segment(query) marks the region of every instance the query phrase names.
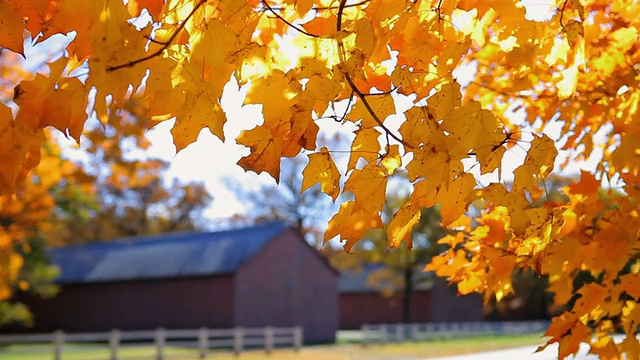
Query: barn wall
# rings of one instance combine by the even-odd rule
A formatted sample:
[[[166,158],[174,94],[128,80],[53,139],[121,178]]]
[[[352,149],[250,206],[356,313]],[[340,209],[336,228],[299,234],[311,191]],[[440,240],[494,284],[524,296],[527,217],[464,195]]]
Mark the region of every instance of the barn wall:
[[[288,230],[272,241],[259,253],[242,266],[236,275],[234,317],[237,325],[249,327],[302,325],[304,330],[304,339],[306,343],[331,342],[335,340],[335,333],[338,328],[338,311],[337,274],[292,230]]]
[[[57,329],[68,331],[102,331],[118,328],[124,330],[164,328],[232,327],[233,323],[233,310],[232,293],[233,281],[231,276],[187,278],[173,279],[137,281],[97,284],[83,284],[63,286],[57,297],[45,300],[32,298],[28,301],[34,313],[36,331],[51,331]]]
[[[457,296],[457,290],[455,286],[448,286],[444,280],[439,279],[435,282],[435,286],[431,290],[433,307],[430,310],[430,317],[432,322],[459,322],[482,321],[484,315],[482,295],[477,294],[472,294],[461,296]]]
[[[358,329],[363,324],[396,323],[402,322],[402,299],[398,297],[386,298],[378,293],[342,293],[340,296],[340,329]],[[411,322],[429,322],[429,315],[430,297],[428,292],[414,292],[411,297],[410,314]]]

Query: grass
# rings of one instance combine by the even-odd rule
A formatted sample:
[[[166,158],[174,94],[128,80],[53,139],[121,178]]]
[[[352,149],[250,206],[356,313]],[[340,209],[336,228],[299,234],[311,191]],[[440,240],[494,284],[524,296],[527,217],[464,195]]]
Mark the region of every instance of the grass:
[[[291,349],[277,349],[269,356],[265,354],[263,350],[254,350],[243,352],[239,358],[243,360],[252,360],[269,358],[283,360],[408,360],[457,355],[502,349],[513,347],[541,345],[543,341],[539,334],[488,336],[413,342],[393,343],[382,345],[373,345],[366,347],[353,343],[345,343],[333,345],[320,345],[304,347],[300,352],[296,352]],[[53,358],[53,347],[48,344],[21,344],[0,348],[0,360],[48,360]],[[63,360],[94,360],[109,359],[110,355],[107,345],[66,344],[63,355]],[[155,349],[152,345],[142,346],[133,346],[129,345],[122,348],[119,352],[119,359],[155,359]],[[166,359],[183,360],[197,359],[198,353],[196,349],[180,347],[166,347],[165,354]],[[211,353],[210,359],[239,359],[229,351],[217,351]]]

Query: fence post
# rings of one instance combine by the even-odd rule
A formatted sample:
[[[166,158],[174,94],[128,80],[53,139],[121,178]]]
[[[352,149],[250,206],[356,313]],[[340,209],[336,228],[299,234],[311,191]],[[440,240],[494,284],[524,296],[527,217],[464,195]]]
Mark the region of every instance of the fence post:
[[[302,327],[298,326],[296,326],[293,333],[294,347],[295,351],[300,351],[303,341],[303,331]]]
[[[367,347],[368,345],[368,326],[367,324],[363,324],[361,325],[361,329],[362,343],[363,347]]]
[[[57,330],[53,332],[54,350],[54,359],[57,360],[61,360],[62,358],[63,347],[65,339],[64,338],[64,332],[61,330]]]
[[[119,359],[117,354],[120,341],[120,331],[117,329],[112,329],[110,333],[109,340],[109,345],[111,353],[111,360],[115,360]]]
[[[155,332],[155,346],[156,344],[157,354],[156,359],[159,360],[163,360],[164,358],[164,350],[166,338],[165,337],[165,332],[164,328],[157,328]]]
[[[274,346],[274,332],[273,327],[269,326],[264,329],[265,343],[264,342],[265,348],[265,352],[270,355],[272,351]]]
[[[380,325],[379,330],[379,340],[382,345],[386,344],[388,340],[388,330],[386,326],[387,325]]]
[[[243,330],[241,327],[237,327],[235,328],[234,329],[234,337],[233,341],[234,345],[234,354],[237,356],[242,352],[243,348]]]
[[[409,339],[412,340],[417,340],[419,335],[418,336],[419,330],[419,325],[416,323],[412,323],[410,326],[410,332]]]
[[[404,342],[404,325],[402,324],[396,324],[395,331],[396,342]]]
[[[199,358],[201,359],[205,359],[207,355],[208,347],[208,329],[205,327],[201,327],[199,330],[198,337],[199,351],[200,349]]]

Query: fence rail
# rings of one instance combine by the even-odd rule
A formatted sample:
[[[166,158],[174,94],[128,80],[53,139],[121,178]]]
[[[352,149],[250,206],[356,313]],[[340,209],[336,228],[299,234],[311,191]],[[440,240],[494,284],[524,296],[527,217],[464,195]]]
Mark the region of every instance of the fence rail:
[[[132,341],[151,343],[156,347],[156,360],[165,360],[165,350],[168,342],[179,342],[193,346],[197,346],[199,358],[204,359],[211,348],[232,349],[236,354],[240,354],[247,346],[262,347],[269,355],[275,346],[292,346],[297,352],[302,347],[303,337],[303,329],[299,326],[294,327],[237,328],[229,329],[210,329],[206,328],[194,329],[169,329],[159,328],[155,330],[133,331],[121,331],[115,328],[109,332],[77,333],[66,333],[60,330],[46,334],[30,334],[0,335],[0,345],[5,345],[21,343],[53,343],[53,360],[63,360],[65,343],[80,343],[84,342],[99,343],[106,343],[110,350],[110,360],[119,360],[119,351],[123,342]]]
[[[423,340],[440,339],[472,336],[477,335],[492,335],[521,334],[541,332],[547,329],[549,321],[527,321],[525,322],[473,322],[451,323],[423,323],[401,324],[383,324],[371,325],[365,324],[361,326],[362,345],[367,345],[373,343],[399,342],[411,340]]]

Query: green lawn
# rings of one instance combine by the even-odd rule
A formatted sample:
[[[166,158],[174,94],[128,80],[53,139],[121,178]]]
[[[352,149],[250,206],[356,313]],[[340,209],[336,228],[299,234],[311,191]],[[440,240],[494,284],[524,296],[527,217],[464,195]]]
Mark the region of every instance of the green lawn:
[[[295,352],[291,349],[279,349],[274,351],[271,358],[281,360],[365,360],[405,360],[434,357],[464,354],[530,345],[538,345],[545,343],[539,334],[522,335],[488,336],[415,342],[393,343],[364,347],[358,344],[348,343],[333,345],[322,345],[305,347],[299,352]],[[31,345],[22,344],[0,348],[0,360],[47,360],[52,359],[53,347],[45,344]],[[64,360],[88,360],[109,359],[109,352],[106,345],[67,344],[63,356]],[[155,348],[151,346],[125,346],[119,353],[121,359],[155,359]],[[198,353],[196,349],[173,347],[168,347],[165,352],[166,358],[180,360],[197,359]],[[261,350],[243,352],[240,358],[246,360],[264,359],[268,356]],[[212,352],[210,359],[238,359],[230,352]]]

